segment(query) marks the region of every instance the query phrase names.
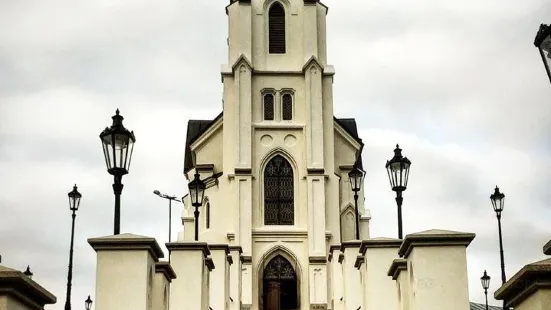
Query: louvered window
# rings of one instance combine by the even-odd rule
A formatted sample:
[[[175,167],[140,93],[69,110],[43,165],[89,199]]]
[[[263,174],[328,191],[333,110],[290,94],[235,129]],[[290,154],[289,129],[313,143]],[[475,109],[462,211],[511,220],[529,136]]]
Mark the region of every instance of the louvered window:
[[[284,9],[281,4],[276,2],[271,7],[269,13],[269,53],[274,54],[284,54],[286,51],[285,19],[285,13]]]
[[[264,120],[274,120],[274,95],[272,94],[265,94],[263,99],[264,111]]]
[[[284,94],[282,98],[282,119],[285,120],[292,120],[293,112],[293,98],[291,94]]]
[[[265,225],[294,225],[294,186],[293,171],[289,162],[283,156],[278,155],[269,161],[264,171],[264,219]]]

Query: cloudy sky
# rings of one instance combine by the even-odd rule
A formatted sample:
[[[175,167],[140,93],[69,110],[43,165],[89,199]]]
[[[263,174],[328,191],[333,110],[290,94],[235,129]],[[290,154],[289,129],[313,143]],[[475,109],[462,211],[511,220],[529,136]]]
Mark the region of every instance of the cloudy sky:
[[[125,118],[125,125],[136,132],[137,141],[130,174],[123,178],[122,231],[154,236],[162,244],[167,241],[167,203],[151,193],[155,189],[179,196],[186,194],[186,182],[183,175],[184,145],[187,119],[215,117],[222,109],[222,87],[219,70],[226,61],[227,22],[224,8],[228,1],[148,0],[45,1],[31,0],[0,0],[0,252],[3,264],[20,270],[30,265],[36,280],[58,297],[58,303],[47,310],[63,309],[70,235],[70,214],[66,195],[76,182],[84,197],[77,218],[73,296],[74,309],[80,307],[89,293],[94,298],[95,254],[85,239],[112,233],[113,204],[112,181],[105,168],[98,135],[118,107]],[[497,183],[507,196],[503,220],[507,273],[509,277],[525,264],[544,258],[541,246],[551,238],[551,195],[548,187],[551,182],[551,88],[533,40],[540,23],[551,22],[551,2],[545,0],[381,1],[349,0],[326,0],[329,9],[328,24],[329,62],[336,67],[334,99],[336,117],[356,117],[365,145],[366,203],[372,214],[372,236],[396,236],[396,207],[383,165],[398,141],[412,162],[410,184],[404,199],[404,232],[409,233],[434,228],[473,232],[478,234],[468,251],[471,300],[484,301],[479,279],[485,268],[492,277],[492,293],[500,283],[497,223],[488,198]],[[175,239],[181,206],[175,207],[173,222]]]

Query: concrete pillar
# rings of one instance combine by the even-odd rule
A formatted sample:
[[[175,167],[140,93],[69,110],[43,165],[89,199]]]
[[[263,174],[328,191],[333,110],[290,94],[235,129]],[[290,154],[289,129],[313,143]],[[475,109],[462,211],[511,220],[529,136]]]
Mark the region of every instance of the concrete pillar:
[[[155,264],[155,273],[153,281],[153,309],[157,310],[169,310],[168,306],[170,298],[170,284],[172,280],[176,278],[176,274],[168,262],[162,261]]]
[[[506,306],[512,307],[516,310],[548,310],[551,306],[551,258],[526,265],[495,292],[494,297],[498,300],[506,300]]]
[[[28,276],[22,273],[23,272],[0,265],[0,310],[43,310],[46,304],[56,304],[56,297]]]
[[[398,310],[398,297],[396,283],[387,274],[388,268],[392,263],[394,259],[398,258],[398,250],[402,242],[400,239],[384,238],[375,238],[362,241],[360,252],[366,262],[361,266],[363,285],[365,309],[377,309]]]
[[[466,248],[475,237],[475,234],[440,230],[429,230],[422,232],[407,235],[399,249],[399,255],[406,259],[410,285],[410,310],[442,310],[442,305],[446,305],[447,310],[470,310],[468,283]]]
[[[229,246],[226,244],[209,244],[209,248],[214,264],[219,267],[210,272],[210,307],[214,310],[228,310],[229,304],[229,269],[230,269],[228,257],[231,261]]]
[[[97,238],[91,238],[87,241],[97,253],[95,308],[105,310],[120,310],[122,304],[128,309],[139,310],[153,310],[153,280],[155,272],[155,265],[163,256],[163,252],[154,238],[130,234],[122,234]]]
[[[392,277],[392,280],[395,280],[396,294],[398,301],[397,310],[410,310],[410,286],[409,275],[407,271],[408,264],[406,259],[394,259],[391,264],[387,274],[388,276]]]
[[[318,257],[311,256],[309,259],[309,301],[311,310],[327,310],[327,284],[328,280],[327,273],[327,258],[324,256],[316,256]]]
[[[241,261],[242,248],[239,246],[230,246],[230,256],[233,262],[230,266],[230,286],[229,295],[230,303],[229,310],[240,310],[241,300],[241,270],[242,266]]]
[[[362,304],[363,299],[360,280],[360,274],[356,267],[356,261],[359,251],[361,245],[361,241],[357,240],[342,242],[340,251],[344,254],[344,258],[342,262],[343,270],[344,294],[344,310],[357,310]]]
[[[209,273],[214,267],[212,260],[208,256],[210,253],[207,243],[195,241],[193,242],[178,242],[166,243],[166,246],[171,253],[171,264],[176,274],[180,275],[178,278],[173,280],[170,287],[170,310],[208,310],[209,304]]]

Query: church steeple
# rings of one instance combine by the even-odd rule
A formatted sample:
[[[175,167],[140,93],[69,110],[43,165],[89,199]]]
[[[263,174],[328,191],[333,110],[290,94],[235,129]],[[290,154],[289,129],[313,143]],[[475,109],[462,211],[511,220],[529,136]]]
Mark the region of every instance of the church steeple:
[[[228,40],[229,50],[229,65],[232,66],[242,54],[250,60],[255,70],[264,71],[300,71],[306,62],[313,57],[319,61],[322,66],[326,65],[326,34],[325,30],[327,7],[317,0],[231,0],[226,9],[229,21],[229,36]]]

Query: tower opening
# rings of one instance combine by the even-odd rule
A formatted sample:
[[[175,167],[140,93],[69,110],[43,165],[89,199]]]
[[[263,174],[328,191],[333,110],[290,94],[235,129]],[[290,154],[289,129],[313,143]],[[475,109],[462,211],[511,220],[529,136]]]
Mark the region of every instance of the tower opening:
[[[283,6],[279,2],[275,2],[271,7],[269,11],[269,53],[274,54],[284,54],[286,51],[286,44],[285,21],[285,12]]]

